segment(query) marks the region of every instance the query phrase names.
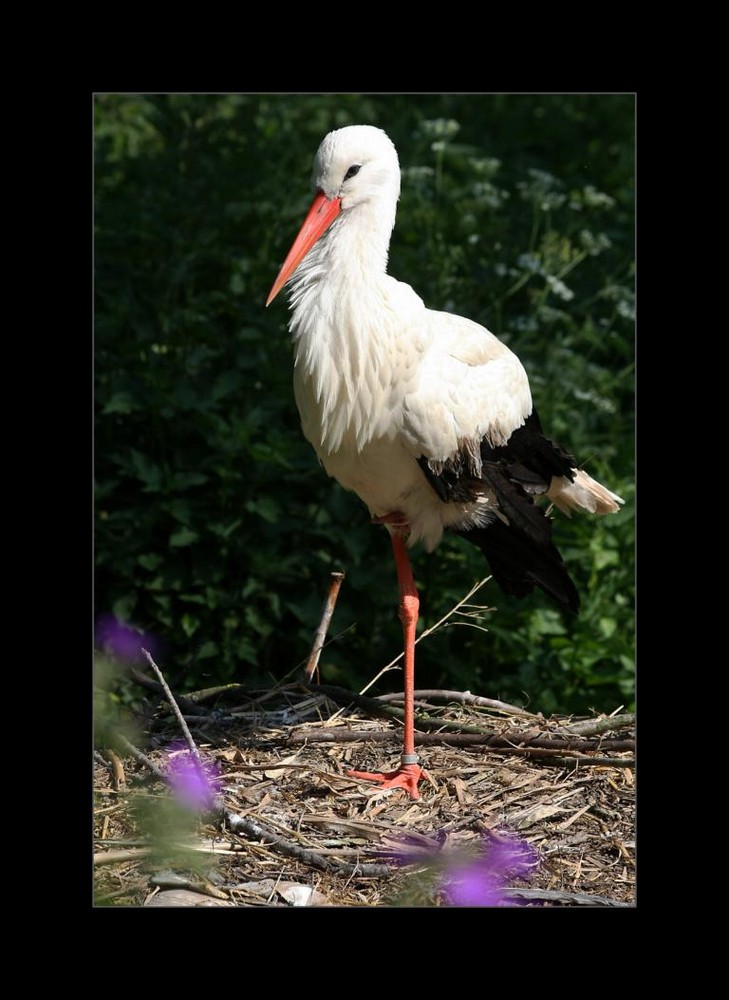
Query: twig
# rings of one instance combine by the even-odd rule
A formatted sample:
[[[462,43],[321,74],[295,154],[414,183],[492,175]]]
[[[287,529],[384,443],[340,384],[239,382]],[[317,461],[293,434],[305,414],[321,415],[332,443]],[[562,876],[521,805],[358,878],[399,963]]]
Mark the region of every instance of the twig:
[[[130,676],[138,685],[158,694],[162,691],[163,693],[167,694],[168,689],[166,685],[162,684],[150,677],[134,666],[130,666]],[[189,714],[201,711],[205,711],[204,707],[192,699],[180,695],[177,699],[177,705]]]
[[[214,698],[223,699],[228,699],[234,696],[239,696],[248,697],[251,689],[242,684],[236,683],[228,683],[187,693],[186,700],[196,705],[202,705],[203,702]]]
[[[146,657],[155,673],[170,704],[188,745],[191,757],[198,775],[201,788],[205,789],[206,807],[215,813],[217,807],[215,801],[215,796],[208,780],[200,753],[177,703],[169,688],[161,671],[148,651],[142,647],[142,652]]]
[[[413,692],[415,699],[443,700],[463,704],[469,704],[488,708],[508,714],[538,718],[534,714],[523,709],[497,700],[475,695],[468,691],[464,692],[432,689],[424,689]],[[377,696],[377,700],[382,702],[399,701],[403,700],[404,695],[401,691]]]
[[[206,879],[186,876],[172,871],[162,871],[152,875],[149,881],[151,886],[158,889],[184,889],[211,896],[218,899],[230,899],[229,895]]]
[[[392,874],[391,870],[387,865],[371,864],[352,864],[322,857],[318,852],[301,847],[272,832],[253,819],[225,811],[225,819],[229,830],[234,833],[245,833],[248,837],[260,840],[277,848],[280,852],[319,869],[336,874],[372,877],[388,876]]]
[[[106,750],[112,765],[112,785],[115,790],[123,790],[126,786],[126,778],[122,762],[118,755],[110,748]]]
[[[327,633],[342,582],[345,574],[339,571],[333,571],[331,575],[331,580],[329,592],[323,606],[321,620],[315,636],[312,650],[305,668],[305,675],[307,682],[310,682],[315,670],[319,681],[318,664],[320,655],[325,643]]]
[[[415,641],[416,645],[435,631],[451,616],[459,611],[469,600],[491,577],[486,577],[476,583],[460,602],[459,602],[450,610],[437,622],[432,626],[425,630],[421,634]],[[401,653],[381,669],[371,681],[361,690],[360,694],[365,694],[379,679],[383,675],[394,667],[403,657],[405,653]]]
[[[602,733],[620,729],[629,728],[635,725],[636,718],[635,713],[628,713],[605,719],[589,720],[567,725],[563,727],[567,732],[585,736],[598,735]]]
[[[136,760],[146,766],[159,780],[166,781],[166,776],[162,770],[148,757],[134,746],[123,734],[117,734],[116,739]]]
[[[501,733],[482,727],[447,721],[419,713],[415,720],[417,726],[425,729],[436,730],[440,733],[455,732],[461,734],[471,734],[473,744],[504,745],[509,746],[518,745],[543,746],[551,749],[580,750],[608,747],[612,750],[635,750],[635,741],[599,740],[591,742],[579,737],[572,740],[557,736],[542,737],[535,729]],[[353,704],[375,715],[401,721],[404,715],[403,710],[395,706],[386,705],[379,699],[368,696],[359,695],[334,685],[320,685],[313,689],[327,695],[340,704]],[[306,730],[303,738],[334,742],[352,739],[387,739],[390,734],[385,731],[379,736],[372,732],[358,733],[337,728],[322,730]],[[454,740],[455,745],[468,745],[467,735],[463,735]],[[296,733],[291,738],[300,741]]]
[[[112,771],[112,766],[103,756],[99,751],[95,750],[93,752],[93,756],[97,763],[98,763],[107,769],[108,771]]]
[[[98,852],[94,854],[93,859],[94,865],[103,865],[123,862],[140,860],[150,854],[153,849],[150,847],[142,847],[138,848],[132,848]]]
[[[533,731],[495,734],[484,730],[478,733],[415,733],[415,743],[421,745],[478,746],[521,750],[526,749],[539,749],[546,753],[559,754],[569,751],[580,752],[607,749],[614,752],[629,752],[635,750],[635,742],[631,740],[590,740],[582,738],[571,740],[558,737],[546,737],[535,735]],[[297,743],[316,742],[338,743],[343,742],[386,742],[394,737],[392,730],[366,731],[356,731],[339,727],[335,729],[328,728],[316,729],[306,728],[289,734],[289,742]]]
[[[538,900],[552,901],[575,905],[633,908],[633,904],[589,894],[566,892],[556,890],[511,888],[504,890],[505,897],[513,899]]]
[[[191,734],[184,717],[160,669],[155,662],[150,653],[142,647],[141,652],[144,654],[157,677],[160,685],[171,706],[176,718],[185,738],[191,753],[198,763],[202,763],[197,746]]]
[[[619,768],[634,769],[636,765],[636,761],[635,757],[625,758],[601,757],[588,757],[575,754],[575,755],[567,757],[554,757],[552,761],[554,766],[575,768],[580,765],[587,764],[594,766],[599,766]]]

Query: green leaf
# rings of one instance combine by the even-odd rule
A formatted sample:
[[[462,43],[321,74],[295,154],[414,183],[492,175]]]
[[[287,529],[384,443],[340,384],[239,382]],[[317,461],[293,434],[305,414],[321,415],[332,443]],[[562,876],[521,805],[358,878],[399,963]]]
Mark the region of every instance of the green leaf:
[[[246,512],[256,514],[266,521],[272,524],[278,523],[281,515],[281,509],[279,505],[273,498],[267,497],[263,497],[256,500],[248,501],[245,505]]]
[[[142,567],[150,571],[153,571],[160,566],[163,560],[161,555],[154,553],[143,553],[138,556],[137,561]]]
[[[130,456],[132,466],[137,476],[145,485],[147,492],[158,492],[161,487],[162,472],[158,465],[137,449],[131,449]]]
[[[125,391],[121,391],[113,394],[102,409],[102,414],[128,414],[140,409],[140,405],[136,402],[130,393]]]
[[[183,491],[192,486],[202,485],[208,482],[209,477],[203,473],[199,472],[175,472],[171,479],[171,488],[179,491]]]
[[[174,548],[179,548],[188,546],[199,539],[199,533],[186,527],[183,527],[169,536],[169,545]]]

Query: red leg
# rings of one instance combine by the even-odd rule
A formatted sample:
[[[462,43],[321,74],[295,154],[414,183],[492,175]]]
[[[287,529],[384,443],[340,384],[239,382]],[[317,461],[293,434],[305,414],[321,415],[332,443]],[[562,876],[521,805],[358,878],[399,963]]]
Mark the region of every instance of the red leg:
[[[405,538],[401,531],[395,530],[391,535],[397,572],[400,597],[400,614],[404,636],[404,744],[400,767],[393,772],[375,773],[352,771],[347,772],[349,776],[375,781],[385,787],[403,787],[413,799],[419,799],[418,782],[425,773],[419,765],[414,743],[414,648],[419,606],[419,600],[405,543]],[[378,520],[399,526],[405,522],[401,515],[394,514]]]

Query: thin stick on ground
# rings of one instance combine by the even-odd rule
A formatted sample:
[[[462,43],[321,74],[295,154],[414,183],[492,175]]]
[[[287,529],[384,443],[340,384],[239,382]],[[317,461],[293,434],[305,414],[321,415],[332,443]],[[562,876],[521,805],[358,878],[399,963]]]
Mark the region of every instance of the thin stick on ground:
[[[415,699],[426,700],[440,700],[488,708],[507,714],[537,718],[534,714],[522,708],[496,700],[472,694],[468,691],[464,692],[435,689],[421,689],[414,692]],[[375,696],[379,702],[399,701],[403,699],[403,692],[397,692]]]
[[[467,602],[492,578],[489,576],[476,582],[466,595],[437,622],[422,633],[415,641],[416,645],[443,626],[452,615],[459,613],[461,608],[467,605]],[[374,676],[372,680],[363,687],[359,693],[363,696],[386,673],[394,668],[403,659],[404,653],[402,652],[386,665]],[[329,723],[335,722],[345,709],[340,709],[329,718]]]
[[[146,767],[160,780],[165,781],[166,777],[163,771],[146,755],[136,747],[122,734],[116,734],[116,741],[127,750],[135,759]]]
[[[447,724],[432,719],[429,727],[439,730],[435,733],[415,733],[415,745],[484,746],[507,751],[511,749],[519,751],[532,750],[547,754],[562,754],[568,751],[580,752],[587,751],[634,752],[636,743],[632,740],[613,740],[567,739],[550,736],[544,737],[528,731],[512,733],[498,733],[452,724],[449,728],[460,730],[454,733],[445,731]],[[332,729],[324,728],[316,729],[304,728],[289,734],[289,743],[316,743],[387,742],[393,739],[393,730],[358,731],[341,728]]]
[[[505,897],[511,899],[557,902],[572,906],[579,905],[594,907],[610,907],[631,908],[632,904],[600,896],[588,894],[555,890],[539,889],[507,888],[504,892]]]
[[[416,645],[446,623],[451,616],[459,612],[462,607],[473,597],[475,593],[492,578],[489,576],[476,583],[466,595],[437,622],[432,626],[425,630],[421,634],[415,641]],[[401,653],[381,669],[376,675],[359,693],[364,695],[385,673],[394,668],[397,663],[402,659],[404,654]]]
[[[119,757],[112,749],[108,748],[106,752],[112,765],[112,785],[114,789],[118,791],[124,789],[126,785],[126,778],[122,761]]]
[[[332,571],[329,592],[323,606],[321,620],[315,636],[312,650],[305,668],[305,676],[308,683],[316,670],[317,684],[319,680],[318,664],[321,652],[325,644],[326,637],[337,599],[345,574],[340,571]]]
[[[243,833],[250,838],[261,841],[274,847],[282,853],[324,871],[340,874],[353,874],[372,877],[387,876],[391,875],[391,870],[387,865],[364,863],[354,865],[325,857],[314,850],[304,848],[273,832],[251,817],[245,817],[226,811],[225,817],[228,828],[232,833],[239,834]]]
[[[201,788],[205,789],[205,794],[207,807],[212,811],[216,811],[215,795],[208,780],[200,753],[190,731],[186,721],[161,671],[148,651],[142,647],[142,652],[146,657],[150,665],[154,671],[185,737],[200,782]]]
[[[569,724],[564,727],[565,731],[574,734],[586,736],[598,735],[602,733],[621,729],[630,728],[635,725],[636,718],[635,713],[626,713],[624,714],[603,719],[591,720]]]
[[[172,708],[173,712],[182,731],[192,755],[200,763],[202,763],[199,751],[190,731],[185,719],[160,669],[155,662],[151,655],[146,649],[142,648],[141,651],[144,654],[155,673],[160,684]]]
[[[111,772],[112,766],[103,756],[99,751],[95,750],[94,749],[93,756],[97,763],[103,766],[107,771]]]

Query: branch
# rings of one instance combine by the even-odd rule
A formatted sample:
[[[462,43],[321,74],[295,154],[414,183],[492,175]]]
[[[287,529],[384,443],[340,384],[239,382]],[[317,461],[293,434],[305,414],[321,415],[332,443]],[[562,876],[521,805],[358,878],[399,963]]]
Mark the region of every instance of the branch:
[[[631,740],[596,740],[578,739],[572,740],[534,735],[534,731],[516,732],[513,736],[484,732],[478,734],[466,733],[451,734],[445,733],[415,733],[415,745],[484,746],[489,746],[507,752],[521,752],[527,749],[546,756],[572,751],[576,752],[606,749],[616,752],[635,751],[635,742]],[[297,743],[318,742],[334,743],[347,742],[386,742],[394,737],[391,730],[369,731],[358,731],[340,728],[330,729],[303,729],[289,734],[289,742]]]
[[[451,732],[473,736],[470,742],[475,745],[513,746],[518,745],[541,746],[553,749],[574,750],[600,749],[606,747],[618,751],[635,749],[635,741],[605,740],[592,741],[579,737],[572,740],[554,736],[544,737],[535,729],[501,733],[482,727],[447,721],[420,713],[415,718],[416,725],[427,730],[437,730],[439,734]],[[374,715],[400,721],[405,717],[402,709],[384,704],[377,698],[355,694],[345,689],[331,685],[317,685],[310,690],[321,692],[340,704],[353,704]],[[371,732],[356,733],[351,730],[331,729],[327,730],[308,730],[303,738],[335,742],[348,740],[387,739],[391,734],[385,731],[379,735]],[[464,735],[454,741],[454,745],[469,745],[468,736]],[[290,736],[296,743],[301,741],[297,733]],[[443,742],[451,741],[441,736]],[[326,735],[318,736],[319,731]],[[416,743],[419,736],[416,732]]]
[[[602,733],[621,729],[630,728],[635,725],[636,718],[635,713],[628,713],[621,715],[603,719],[591,720],[570,724],[563,728],[570,733],[586,736],[598,735]]]
[[[513,899],[538,900],[561,902],[571,905],[575,905],[633,908],[633,904],[594,895],[543,889],[531,889],[511,888],[504,891],[505,897]]]
[[[108,748],[107,753],[112,766],[112,784],[114,789],[118,791],[124,789],[126,785],[126,778],[122,762],[118,755],[112,749]]]
[[[93,865],[103,865],[140,860],[152,853],[152,847],[141,847],[139,848],[133,848],[96,852],[93,857]]]
[[[162,693],[167,694],[168,689],[165,684],[161,684],[157,681],[148,676],[134,666],[130,666],[130,675],[135,682],[140,686],[157,694]],[[176,703],[186,712],[190,714],[201,711],[201,706],[198,701],[192,699],[184,696],[179,696]],[[149,655],[146,650],[142,650],[148,657]]]
[[[93,756],[97,763],[101,765],[105,768],[110,772],[112,771],[112,766],[103,756],[99,751],[95,750],[93,752]]]
[[[116,741],[123,746],[135,759],[146,767],[159,779],[166,783],[167,778],[163,771],[148,757],[134,746],[123,734],[116,734]]]
[[[319,626],[315,635],[313,647],[305,668],[306,681],[310,682],[313,674],[317,670],[317,680],[319,676],[317,669],[320,655],[325,643],[327,633],[339,592],[344,576],[343,572],[334,571],[330,574],[332,578],[329,591],[322,610],[322,614]]]
[[[173,712],[184,735],[191,753],[198,763],[202,763],[198,749],[180,709],[160,669],[156,664],[151,655],[146,649],[142,648],[141,651],[145,656],[157,676],[160,685],[172,708]]]
[[[158,678],[160,684],[172,708],[174,714],[186,739],[194,766],[197,772],[201,787],[206,790],[205,795],[207,808],[214,812],[217,808],[215,800],[215,795],[209,783],[200,753],[190,732],[189,728],[161,671],[148,651],[142,647],[141,651],[147,659]]]
[[[444,625],[448,618],[457,613],[462,613],[459,609],[465,605],[470,599],[491,577],[489,576],[475,583],[471,589],[464,597],[437,622],[432,626],[424,630],[421,634],[415,641],[416,645],[433,633],[439,628]],[[386,664],[362,690],[362,694],[371,688],[385,673],[394,668],[397,663],[405,656],[402,651],[398,656],[393,659],[390,663]],[[483,608],[479,611],[492,610],[494,609]]]
[[[474,695],[470,692],[462,692],[445,690],[423,689],[414,692],[415,700],[422,699],[440,700],[489,708],[504,713],[534,718],[538,717],[522,708],[496,700]],[[376,696],[378,700],[382,702],[399,701],[405,699],[402,691]]]
[[[241,816],[226,810],[224,816],[229,830],[234,833],[244,833],[249,837],[273,846],[282,853],[312,866],[331,873],[344,875],[376,877],[388,876],[393,873],[388,866],[377,864],[351,864],[326,858],[315,851],[303,848],[272,832],[253,819]]]

